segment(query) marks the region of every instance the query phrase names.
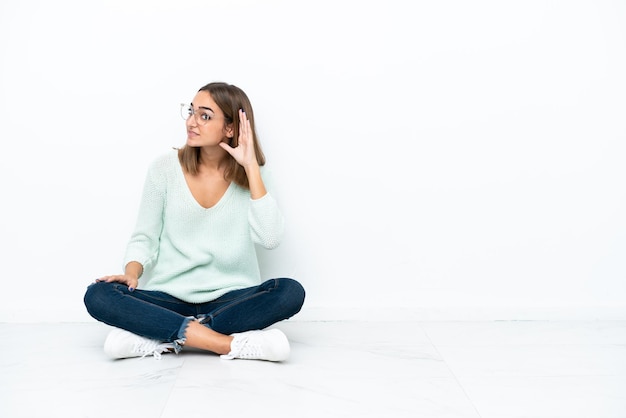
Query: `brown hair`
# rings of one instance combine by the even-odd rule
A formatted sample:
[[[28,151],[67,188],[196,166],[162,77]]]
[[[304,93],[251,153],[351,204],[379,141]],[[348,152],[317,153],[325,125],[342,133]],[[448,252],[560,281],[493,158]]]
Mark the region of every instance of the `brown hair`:
[[[224,126],[233,124],[233,136],[227,144],[235,148],[238,144],[239,128],[239,109],[243,109],[250,123],[254,138],[254,145],[256,157],[260,166],[265,165],[265,157],[262,151],[255,128],[253,109],[247,95],[239,88],[233,85],[221,82],[214,82],[206,85],[198,90],[208,92],[224,114]],[[200,148],[186,145],[178,151],[179,160],[185,171],[193,175],[197,174],[200,161]],[[233,181],[239,186],[249,189],[248,179],[246,175],[245,169],[228,153],[224,177],[228,181]]]

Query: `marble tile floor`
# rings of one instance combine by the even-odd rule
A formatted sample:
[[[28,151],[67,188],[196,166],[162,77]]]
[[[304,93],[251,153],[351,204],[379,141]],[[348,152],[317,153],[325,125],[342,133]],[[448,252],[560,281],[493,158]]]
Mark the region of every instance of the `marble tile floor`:
[[[34,417],[118,417],[158,418],[199,417],[351,417],[506,418],[510,417],[591,418],[626,418],[626,321],[567,322],[563,321],[425,322],[309,322],[293,320],[277,324],[288,336],[292,344],[292,357],[285,363],[221,359],[216,355],[190,351],[165,355],[160,361],[151,357],[112,361],[103,356],[102,345],[109,328],[98,323],[22,324],[0,324],[0,413],[1,418]]]

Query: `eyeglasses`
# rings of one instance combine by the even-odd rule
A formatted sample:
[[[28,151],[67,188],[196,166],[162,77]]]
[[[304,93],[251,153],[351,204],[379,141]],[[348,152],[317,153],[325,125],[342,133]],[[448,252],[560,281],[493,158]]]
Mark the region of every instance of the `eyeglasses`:
[[[197,124],[202,126],[207,124],[211,119],[215,119],[216,116],[203,109],[195,109],[189,104],[181,103],[180,107],[181,117],[185,120],[187,120],[193,115]]]

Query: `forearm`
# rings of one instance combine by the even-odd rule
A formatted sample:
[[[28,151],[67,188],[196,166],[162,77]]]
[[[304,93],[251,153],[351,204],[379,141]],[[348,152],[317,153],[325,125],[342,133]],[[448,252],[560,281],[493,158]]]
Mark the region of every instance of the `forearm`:
[[[140,263],[135,261],[130,261],[125,267],[125,275],[133,277],[137,279],[142,275],[143,271],[143,267]]]
[[[244,168],[245,169],[249,184],[251,198],[254,200],[259,199],[266,195],[267,191],[261,175],[259,164],[255,164]]]

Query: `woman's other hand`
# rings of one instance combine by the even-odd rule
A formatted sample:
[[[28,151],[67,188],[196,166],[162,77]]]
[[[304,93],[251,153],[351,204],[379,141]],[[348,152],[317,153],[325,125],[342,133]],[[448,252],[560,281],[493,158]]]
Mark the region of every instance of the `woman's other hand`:
[[[132,275],[125,274],[121,275],[112,275],[106,276],[96,279],[96,282],[109,282],[107,283],[115,282],[127,285],[130,291],[134,291],[138,285],[138,278]]]

